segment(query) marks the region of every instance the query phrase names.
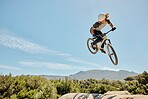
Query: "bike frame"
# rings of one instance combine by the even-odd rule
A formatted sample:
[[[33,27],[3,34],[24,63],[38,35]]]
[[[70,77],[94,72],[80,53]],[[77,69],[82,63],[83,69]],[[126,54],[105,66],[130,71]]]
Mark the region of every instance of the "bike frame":
[[[99,35],[93,38],[88,38],[87,42],[87,46],[89,50],[92,54],[96,54],[96,53],[103,48],[100,47],[104,44],[106,48],[106,51],[104,52],[107,52],[110,59],[113,64],[116,65],[118,64],[118,59],[115,51],[113,47],[112,46],[110,39],[107,39],[107,38],[106,34],[107,34],[113,30],[110,30],[106,33],[105,32],[102,38],[103,40],[99,43],[96,44],[96,48],[95,50],[92,46],[92,42],[93,42],[100,36],[101,38],[101,35]]]
[[[107,40],[110,45],[111,43],[110,39],[107,39],[106,33],[107,34],[112,31],[110,29],[108,32],[104,33],[103,40],[102,39],[100,46],[99,44],[99,47],[97,43],[97,48],[98,50],[103,49],[101,47],[104,43],[106,46],[106,42]],[[92,39],[94,39],[94,40],[98,38],[96,37]]]

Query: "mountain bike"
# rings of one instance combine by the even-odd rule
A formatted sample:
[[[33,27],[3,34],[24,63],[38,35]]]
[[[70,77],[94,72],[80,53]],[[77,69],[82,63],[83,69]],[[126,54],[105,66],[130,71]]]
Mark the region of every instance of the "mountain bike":
[[[97,36],[92,38],[88,38],[87,42],[87,46],[89,50],[92,54],[96,54],[96,53],[103,48],[100,47],[104,44],[106,46],[106,50],[105,53],[107,51],[109,57],[111,61],[114,65],[117,65],[118,64],[118,60],[117,55],[111,43],[110,39],[109,38],[108,40],[106,35],[113,30],[109,30],[108,32],[104,33],[103,38],[102,36],[103,39],[101,43],[100,42],[100,46],[98,43],[94,46],[96,46],[95,49],[93,48],[92,44],[97,38]]]

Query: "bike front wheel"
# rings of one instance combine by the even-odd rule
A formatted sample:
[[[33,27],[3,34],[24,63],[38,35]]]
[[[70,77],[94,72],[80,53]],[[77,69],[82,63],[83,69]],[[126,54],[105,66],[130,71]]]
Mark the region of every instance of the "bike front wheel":
[[[113,64],[116,65],[118,64],[118,59],[115,51],[111,44],[107,44],[107,49],[108,55]]]
[[[92,54],[96,54],[98,51],[98,47],[96,43],[96,46],[95,50],[92,46],[93,41],[94,43],[94,39],[92,38],[88,38],[87,42],[87,46],[89,50]]]

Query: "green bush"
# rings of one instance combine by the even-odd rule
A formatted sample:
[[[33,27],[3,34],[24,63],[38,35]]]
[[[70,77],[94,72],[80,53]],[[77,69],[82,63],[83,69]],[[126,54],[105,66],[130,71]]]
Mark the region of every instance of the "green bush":
[[[3,98],[19,99],[46,99],[44,98],[49,99],[57,99],[56,88],[55,89],[54,84],[49,81],[48,81],[44,78],[37,76],[19,76],[13,77],[10,75],[6,76],[8,75],[1,75],[0,78],[0,98],[5,99]]]
[[[7,75],[0,75],[0,99],[56,99],[62,95],[66,94],[67,93],[80,93],[78,92],[85,93],[97,93],[102,94],[107,92],[108,91],[128,91],[132,94],[141,94],[148,95],[148,74],[145,70],[142,74],[136,76],[132,76],[125,78],[125,81],[114,80],[112,81],[105,79],[98,80],[94,79],[80,80],[74,80],[66,78],[63,80],[48,80],[42,77],[38,76],[20,75],[22,76],[12,76],[11,74]]]

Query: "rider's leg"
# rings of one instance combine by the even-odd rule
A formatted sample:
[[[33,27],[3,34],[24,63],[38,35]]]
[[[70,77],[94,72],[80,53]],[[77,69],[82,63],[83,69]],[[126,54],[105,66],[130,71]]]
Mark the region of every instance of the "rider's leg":
[[[101,46],[101,50],[100,48],[101,52],[102,52],[106,54],[106,51],[104,49],[104,44],[102,44]]]
[[[103,40],[101,39],[103,38],[99,37],[93,42],[93,45],[95,45],[101,41]]]
[[[103,40],[101,36],[102,36],[103,33],[100,31],[94,30],[94,35],[92,35],[98,38],[93,42],[93,45],[95,45],[99,42]]]
[[[98,37],[93,43],[92,48],[93,46],[93,49],[97,48],[95,47],[97,43],[98,43],[103,40],[101,37]],[[100,48],[101,52],[106,53],[106,51],[104,49],[104,44],[101,45],[101,50]]]
[[[96,45],[98,43],[104,39],[102,37],[103,37],[103,33],[101,31],[94,31],[95,34],[94,34],[94,36],[97,36],[97,39],[93,42],[93,44],[92,44],[93,46],[92,46],[94,50]],[[100,50],[101,50],[101,52],[106,53],[106,51],[104,50],[104,44],[101,45],[101,49]],[[94,46],[95,45],[95,46]]]
[[[101,48],[104,48],[104,44],[103,45],[102,43]]]

